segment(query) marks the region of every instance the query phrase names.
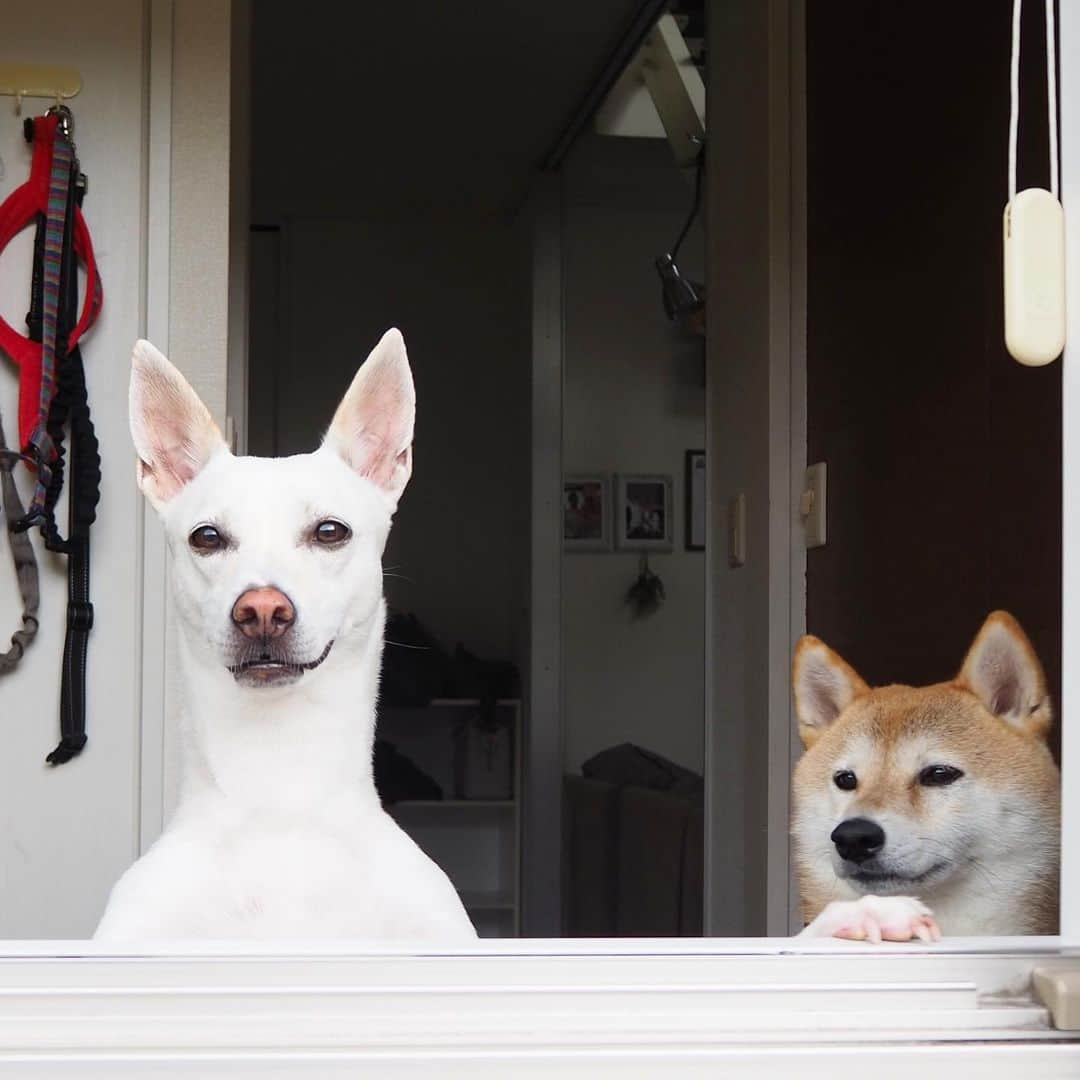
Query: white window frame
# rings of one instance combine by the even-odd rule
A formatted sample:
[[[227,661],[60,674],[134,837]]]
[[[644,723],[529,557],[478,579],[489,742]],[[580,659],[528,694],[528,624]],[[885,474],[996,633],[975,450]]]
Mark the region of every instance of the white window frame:
[[[686,1076],[788,1075],[834,1077],[839,1063],[874,1066],[876,1077],[909,1079],[915,1069],[963,1068],[966,1080],[981,1077],[1080,1075],[1080,1044],[1053,1030],[1030,990],[1033,968],[1063,969],[1080,965],[1080,784],[1063,790],[1061,938],[951,941],[938,946],[862,946],[777,939],[483,941],[471,949],[391,948],[381,945],[276,946],[273,955],[233,943],[124,954],[91,942],[0,942],[0,1074],[24,1077],[119,1076],[294,1076],[414,1075],[420,1071],[471,1078],[539,1075],[653,1077],[670,1068]],[[1067,355],[1064,372],[1064,498],[1063,649],[1068,658],[1080,649],[1080,367]],[[1060,19],[1063,198],[1080,206],[1080,7],[1063,4]],[[146,559],[147,621],[159,628],[147,638],[143,675],[163,666],[160,539],[148,534]],[[148,319],[164,330],[168,279],[168,229],[152,231],[148,256]],[[144,744],[144,844],[161,822],[161,739]],[[168,190],[169,146],[151,115],[150,200]],[[1063,664],[1064,715],[1080,714],[1080,667]],[[1080,342],[1080,273],[1070,283],[1070,341]],[[1068,721],[1062,738],[1065,761],[1080,760],[1080,724]],[[1068,265],[1080,267],[1080,215],[1068,221]],[[152,59],[150,76],[168,117],[168,70]],[[164,710],[159,681],[148,678],[149,732]],[[769,0],[776,12],[802,10],[799,0]],[[156,11],[171,11],[171,0],[151,0]],[[156,39],[151,49],[168,50],[170,42]]]
[[[1080,634],[1080,270],[1080,156],[1080,12],[1075,4],[1062,4],[1058,19],[1060,76],[1059,81],[1061,180],[1061,198],[1066,209],[1067,339],[1062,378],[1063,442],[1062,510],[1063,543],[1062,588],[1062,760],[1070,776],[1080,758]],[[1061,933],[1075,944],[1080,944],[1080,785],[1074,779],[1062,789],[1061,886]]]
[[[618,1066],[621,1075],[652,1077],[669,1067],[686,1076],[786,1075],[833,1076],[838,1058],[875,1068],[875,1076],[910,1078],[912,1068],[963,1067],[967,1077],[1075,1077],[1080,1066],[1080,1043],[1049,1028],[1045,1011],[1029,994],[1032,965],[1061,970],[1078,963],[1055,942],[984,941],[943,949],[796,944],[775,940],[499,941],[466,950],[422,948],[404,953],[379,946],[276,947],[272,956],[229,944],[126,956],[85,942],[5,944],[0,957],[0,1074],[55,1077],[144,1075],[167,1064],[168,1076],[349,1076],[410,1076],[422,1068],[441,1076],[599,1076]]]

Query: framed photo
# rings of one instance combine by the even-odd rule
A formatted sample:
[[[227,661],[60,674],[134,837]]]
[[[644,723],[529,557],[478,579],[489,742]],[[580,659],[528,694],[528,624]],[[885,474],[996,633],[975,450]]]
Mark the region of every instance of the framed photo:
[[[700,551],[705,549],[707,510],[706,460],[705,450],[687,450],[685,472],[685,549],[691,551]]]
[[[622,550],[669,551],[673,549],[673,489],[671,477],[667,475],[639,474],[620,474],[617,478],[616,517],[616,546]]]
[[[605,551],[611,549],[611,508],[610,477],[604,474],[564,476],[562,504],[564,549],[568,551]]]

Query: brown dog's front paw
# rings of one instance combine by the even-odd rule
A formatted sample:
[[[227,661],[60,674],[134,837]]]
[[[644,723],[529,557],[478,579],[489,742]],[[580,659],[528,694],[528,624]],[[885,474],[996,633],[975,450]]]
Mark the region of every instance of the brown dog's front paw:
[[[914,897],[884,897],[871,895],[852,901],[838,901],[830,903],[821,913],[799,936],[814,937],[832,937],[878,944],[884,941],[904,942],[916,939],[929,943],[941,940],[941,932],[929,908]]]

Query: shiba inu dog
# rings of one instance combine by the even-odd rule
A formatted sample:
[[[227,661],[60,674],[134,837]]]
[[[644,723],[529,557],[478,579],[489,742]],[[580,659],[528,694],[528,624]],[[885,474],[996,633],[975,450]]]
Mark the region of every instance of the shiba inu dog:
[[[1054,719],[1043,670],[1025,634],[1012,616],[999,610],[986,619],[954,680],[921,688],[894,685],[871,689],[845,661],[814,636],[803,637],[794,653],[793,678],[799,733],[806,750],[794,772],[792,829],[807,933],[874,940],[936,937],[938,927],[946,935],[1056,934],[1058,921],[1060,777],[1045,740]]]
[[[317,452],[278,459],[233,456],[204,405],[176,369],[147,341],[135,345],[130,390],[130,415],[140,489],[162,518],[169,550],[177,626],[184,758],[179,806],[161,838],[115,885],[96,937],[111,940],[207,938],[323,938],[472,939],[476,934],[449,879],[381,809],[372,774],[375,709],[385,622],[381,560],[396,505],[411,474],[415,394],[402,336],[391,329],[361,366]]]

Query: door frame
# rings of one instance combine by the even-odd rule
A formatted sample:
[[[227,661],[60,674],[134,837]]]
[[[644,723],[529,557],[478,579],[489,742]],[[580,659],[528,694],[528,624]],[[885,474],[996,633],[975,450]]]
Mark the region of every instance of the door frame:
[[[157,516],[149,511],[144,500],[140,500],[138,514],[142,547],[141,590],[142,621],[139,700],[141,708],[136,855],[144,854],[162,832],[164,821],[164,771],[167,712],[166,697],[166,631],[168,612],[166,585],[167,566],[164,534]],[[171,153],[173,18],[173,0],[151,0],[149,7],[149,96],[147,113],[148,149],[146,193],[145,334],[165,352],[169,351]]]
[[[730,848],[740,847],[746,829],[767,829],[768,841],[755,878],[740,865],[733,889],[766,913],[760,926],[738,922],[735,932],[787,935],[799,925],[799,903],[789,843],[790,778],[798,753],[788,671],[795,643],[805,631],[806,561],[803,527],[797,511],[806,467],[806,255],[805,0],[740,0],[738,19],[759,21],[767,41],[767,75],[760,78],[768,97],[768,134],[755,161],[761,172],[742,189],[751,211],[768,218],[769,265],[756,297],[769,374],[761,418],[768,433],[767,461],[750,496],[766,509],[762,550],[767,552],[768,574],[755,580],[753,604],[765,613],[767,669],[756,679],[748,712],[765,714],[767,722],[752,731],[767,773],[767,796],[754,807],[740,807],[740,836],[731,844],[729,807],[722,807],[710,763],[725,750],[716,738],[726,703],[716,681],[718,632],[713,603],[707,603],[704,730],[706,773],[705,856],[705,933],[734,932],[727,916],[718,915],[717,879],[731,876]],[[533,264],[532,449],[529,706],[524,831],[524,928],[529,936],[553,936],[561,929],[562,735],[560,594],[562,543],[558,510],[561,481],[563,338],[560,180],[557,172],[540,175],[528,207]],[[721,586],[717,565],[726,552],[725,518],[713,487],[706,556],[706,597],[714,597]],[[711,469],[726,447],[710,406],[707,410],[706,448]],[[733,62],[713,41],[709,50],[711,65]],[[732,37],[741,53],[745,36]]]
[[[148,150],[144,211],[147,215],[147,252],[142,270],[146,284],[145,333],[163,352],[182,354],[182,367],[223,430],[229,430],[227,391],[230,373],[246,372],[246,355],[240,350],[229,360],[230,310],[243,298],[232,294],[229,277],[244,266],[230,260],[231,242],[207,243],[207,235],[228,237],[233,216],[231,161],[231,77],[233,9],[214,0],[147,0],[149,65]],[[164,534],[157,516],[140,500],[142,627],[138,665],[141,714],[135,854],[143,854],[160,834],[175,795],[178,773],[179,741],[174,708],[180,696],[176,671]]]
[[[529,656],[526,692],[527,702],[522,851],[522,927],[526,937],[558,937],[562,931],[562,811],[563,741],[561,607],[562,533],[561,520],[563,392],[563,281],[561,176],[557,171],[540,174],[525,211],[532,268],[531,432]]]
[[[1068,658],[1080,656],[1080,355],[1080,293],[1080,274],[1066,274],[1067,317],[1066,349],[1062,361],[1062,559],[1062,716],[1071,719],[1061,727],[1063,770],[1080,768],[1080,665],[1068,662]],[[1060,71],[1059,79],[1061,200],[1065,208],[1066,266],[1080,267],[1080,213],[1068,213],[1070,205],[1080,209],[1080,11],[1075,4],[1061,4],[1058,19]],[[1080,783],[1062,784],[1061,883],[1061,936],[1067,940],[1080,940]],[[1077,59],[1075,63],[1064,63],[1066,57]]]
[[[806,465],[806,301],[805,0],[733,0],[722,5],[714,1],[709,12],[708,281],[726,283],[707,291],[709,382],[707,448],[711,505],[707,559],[706,816],[706,933],[788,935],[798,924],[798,907],[789,841],[790,779],[797,753],[789,671],[794,644],[805,631],[805,543],[798,509]],[[729,502],[740,493],[746,501],[746,562],[733,568],[728,561]],[[738,169],[731,168],[730,146],[740,146]]]

